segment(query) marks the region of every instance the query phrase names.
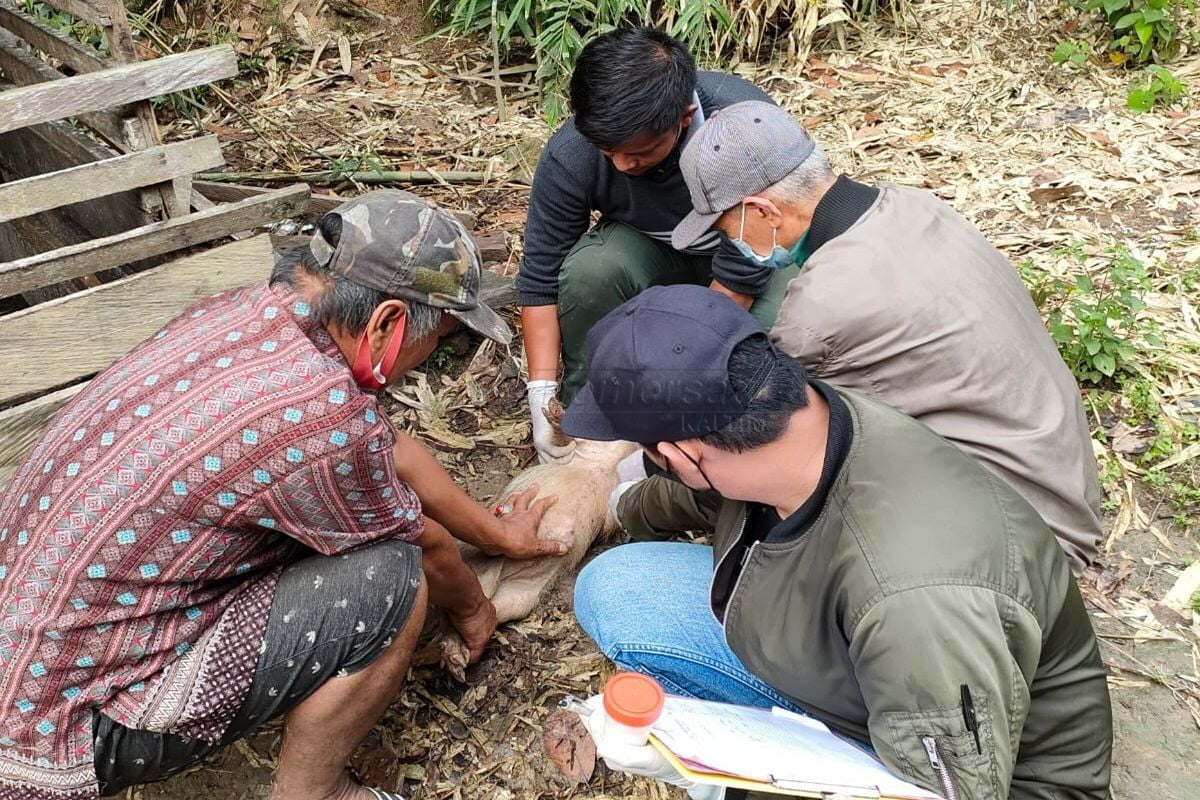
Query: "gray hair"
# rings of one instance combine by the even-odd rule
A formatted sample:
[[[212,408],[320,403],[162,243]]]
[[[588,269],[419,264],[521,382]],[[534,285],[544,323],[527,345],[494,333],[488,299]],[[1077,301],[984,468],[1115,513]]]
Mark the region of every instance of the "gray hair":
[[[789,174],[763,192],[763,193],[790,205],[804,205],[812,201],[818,192],[831,180],[836,176],[826,154],[819,147],[815,147],[809,156]]]
[[[366,328],[375,309],[384,302],[393,298],[383,293],[351,281],[342,274],[319,264],[308,247],[304,246],[281,256],[274,267],[270,280],[271,285],[282,284],[296,289],[298,269],[323,284],[324,289],[312,304],[314,317],[323,325],[335,323],[352,335],[358,335]],[[403,299],[407,309],[404,343],[408,344],[435,333],[442,319],[443,310],[411,299]]]

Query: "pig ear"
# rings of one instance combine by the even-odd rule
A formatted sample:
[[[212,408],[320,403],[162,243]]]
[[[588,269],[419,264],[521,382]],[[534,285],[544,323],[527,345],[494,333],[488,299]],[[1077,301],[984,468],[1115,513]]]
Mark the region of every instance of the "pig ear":
[[[549,401],[548,405],[543,411],[544,416],[550,424],[554,433],[553,442],[554,446],[565,446],[570,444],[574,440],[562,431],[562,421],[565,414],[565,408],[557,398],[553,397]]]

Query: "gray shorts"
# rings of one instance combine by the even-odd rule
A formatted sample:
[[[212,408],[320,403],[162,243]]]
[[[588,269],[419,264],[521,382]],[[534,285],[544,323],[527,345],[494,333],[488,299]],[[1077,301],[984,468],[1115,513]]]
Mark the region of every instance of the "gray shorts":
[[[215,745],[174,735],[126,728],[98,711],[94,713],[95,766],[102,796],[112,796],[134,785],[161,780],[186,769],[210,753],[254,731],[268,721],[291,710],[338,673],[351,674],[368,666],[387,648],[411,615],[421,581],[421,551],[414,545],[397,541],[383,541],[336,556],[311,555],[285,568],[276,588],[264,637],[264,647],[246,697],[221,744]],[[319,575],[327,592],[336,588],[347,602],[319,605],[311,588]],[[363,578],[369,568],[375,573],[372,581]],[[316,630],[316,639],[310,643],[307,633]]]

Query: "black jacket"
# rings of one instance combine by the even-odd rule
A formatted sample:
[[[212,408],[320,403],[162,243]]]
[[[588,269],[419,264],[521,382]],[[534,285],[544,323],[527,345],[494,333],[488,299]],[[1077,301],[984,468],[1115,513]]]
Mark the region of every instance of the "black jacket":
[[[558,302],[558,274],[565,256],[589,227],[593,211],[626,224],[658,240],[669,243],[672,230],[692,209],[691,199],[679,168],[679,155],[700,120],[731,104],[751,100],[772,102],[763,91],[740,77],[716,72],[700,72],[696,87],[701,112],[675,150],[659,165],[642,176],[629,176],[615,169],[610,160],[577,131],[572,117],[553,135],[542,152],[534,178],[524,238],[524,253],[516,283],[520,305],[548,305]],[[720,237],[714,231],[687,252],[715,255],[712,275],[728,288],[754,297],[762,293],[773,271],[746,263],[745,259],[720,254]]]

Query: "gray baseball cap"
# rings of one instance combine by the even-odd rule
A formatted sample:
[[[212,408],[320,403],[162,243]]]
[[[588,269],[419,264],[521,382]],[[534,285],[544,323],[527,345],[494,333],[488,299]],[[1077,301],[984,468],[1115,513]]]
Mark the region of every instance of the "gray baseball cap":
[[[682,250],[692,245],[706,233],[723,213],[739,204],[745,197],[758,194],[790,174],[814,152],[815,144],[802,125],[775,104],[758,101],[745,101],[728,106],[711,117],[693,134],[680,159],[680,168],[690,193],[693,209],[675,228],[672,235],[672,247]]]
[[[396,298],[412,300],[443,309],[480,334],[506,345],[512,341],[512,332],[503,319],[479,299],[483,259],[471,235],[454,215],[407,191],[389,189],[373,191],[345,202],[327,214],[341,218],[342,231],[336,247],[325,239],[319,227],[309,246],[318,262],[344,274],[349,280]]]

